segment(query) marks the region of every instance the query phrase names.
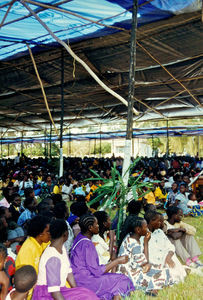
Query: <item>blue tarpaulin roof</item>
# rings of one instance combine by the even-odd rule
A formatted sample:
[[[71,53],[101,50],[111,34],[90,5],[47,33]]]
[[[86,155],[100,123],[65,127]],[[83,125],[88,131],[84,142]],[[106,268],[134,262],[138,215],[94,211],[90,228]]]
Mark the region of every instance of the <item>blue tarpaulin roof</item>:
[[[57,0],[47,1],[48,0],[34,1],[35,5],[31,4],[25,0],[32,10],[39,13],[38,15],[60,39],[71,42],[79,41],[84,39],[102,36],[117,32],[121,28],[129,29],[131,26],[131,18],[132,0],[90,0],[86,1],[82,0],[71,0],[61,1]],[[7,59],[19,54],[22,55],[24,51],[27,51],[26,42],[38,50],[43,46],[54,46],[55,42],[52,38],[33,16],[32,17],[20,1],[14,1],[0,31],[0,59]],[[200,0],[152,0],[154,1],[139,0],[138,26],[148,23],[167,18],[177,14],[200,9]],[[0,8],[0,19],[2,21],[9,7],[8,5]],[[67,13],[49,8],[43,7],[43,4],[48,4],[65,10]],[[91,20],[109,26],[114,26],[115,28],[104,27],[100,25],[91,22]],[[11,2],[11,0],[4,0],[0,2],[0,7]],[[68,14],[70,12],[78,15]]]
[[[119,139],[126,138],[126,131],[113,131],[111,132],[105,132],[89,133],[73,134],[69,134],[63,135],[63,141],[82,141],[99,139],[106,140]],[[23,142],[24,143],[46,143],[55,142],[59,141],[59,137],[55,135],[52,136],[48,135],[39,135],[41,136],[7,137],[0,139],[0,143],[5,144],[15,144]],[[194,126],[176,127],[170,127],[168,130],[168,134],[170,137],[193,136],[198,136],[203,135],[203,127],[198,125]],[[133,138],[142,138],[161,137],[167,137],[167,127],[161,127],[159,128],[155,128],[153,129],[149,128],[145,128],[133,129]]]

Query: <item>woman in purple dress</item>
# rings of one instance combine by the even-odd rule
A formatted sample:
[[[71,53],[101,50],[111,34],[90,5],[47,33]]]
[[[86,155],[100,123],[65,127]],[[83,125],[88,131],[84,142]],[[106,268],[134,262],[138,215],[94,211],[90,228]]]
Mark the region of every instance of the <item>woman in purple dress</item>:
[[[77,287],[73,276],[68,257],[64,244],[68,237],[68,230],[67,225],[65,221],[60,219],[56,219],[50,224],[51,244],[45,250],[41,257],[39,265],[39,270],[37,284],[35,288],[33,293],[32,300],[47,300],[51,299],[60,300],[68,299],[75,300],[99,300],[95,293],[90,290],[86,288],[81,287]],[[66,288],[66,279],[71,287],[72,288]]]
[[[106,265],[99,265],[99,259],[94,245],[91,240],[92,236],[99,233],[99,227],[97,219],[92,215],[85,215],[80,218],[79,224],[81,229],[81,233],[77,236],[74,242],[73,246],[71,250],[71,265],[76,282],[78,286],[85,287],[90,289],[95,292],[97,296],[101,299],[110,300],[112,299],[117,300],[129,294],[134,288],[132,281],[126,276],[122,274],[108,273],[111,269],[115,267],[119,264],[125,264],[128,260],[128,256],[122,256],[109,263]]]

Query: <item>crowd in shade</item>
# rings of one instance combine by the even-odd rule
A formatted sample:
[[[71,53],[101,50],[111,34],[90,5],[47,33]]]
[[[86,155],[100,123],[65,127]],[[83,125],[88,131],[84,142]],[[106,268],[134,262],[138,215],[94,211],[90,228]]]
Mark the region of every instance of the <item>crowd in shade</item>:
[[[58,177],[57,163],[55,159],[42,158],[32,159],[20,154],[12,159],[1,159],[0,164],[0,187],[1,191],[0,212],[0,300],[18,299],[39,300],[51,299],[92,300],[96,299],[111,300],[123,299],[138,290],[142,291],[147,295],[156,296],[161,289],[184,281],[188,273],[193,272],[203,276],[202,269],[203,265],[199,258],[201,252],[195,237],[196,229],[187,223],[188,215],[199,219],[203,214],[203,186],[199,185],[194,188],[195,180],[200,174],[203,168],[203,162],[199,157],[183,156],[177,156],[157,158],[142,157],[131,171],[130,175],[140,180],[147,185],[143,187],[144,195],[136,200],[131,197],[128,202],[126,219],[121,228],[120,239],[116,240],[118,208],[115,206],[111,211],[107,208],[102,210],[100,206],[102,200],[91,203],[97,195],[97,190],[103,183],[99,180],[90,180],[93,175],[91,170],[96,171],[101,178],[111,179],[111,168],[115,165],[118,172],[122,173],[123,158],[119,157],[104,158],[86,157],[82,158],[72,157],[64,158],[64,177]],[[148,187],[147,182],[152,182],[153,189]]]

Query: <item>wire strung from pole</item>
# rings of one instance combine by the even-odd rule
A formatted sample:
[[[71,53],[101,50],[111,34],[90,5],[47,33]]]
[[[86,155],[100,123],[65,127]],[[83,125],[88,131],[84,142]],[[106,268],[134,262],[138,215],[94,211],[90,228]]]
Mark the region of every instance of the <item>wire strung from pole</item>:
[[[54,127],[56,133],[59,138],[59,134],[53,119],[51,113],[47,99],[46,94],[44,89],[43,84],[38,71],[36,63],[34,57],[32,53],[32,51],[28,44],[26,44],[29,51],[29,53],[31,57],[32,62],[35,70],[36,75],[40,84],[40,85],[44,99],[44,101],[46,106],[47,112],[48,110],[49,117]]]

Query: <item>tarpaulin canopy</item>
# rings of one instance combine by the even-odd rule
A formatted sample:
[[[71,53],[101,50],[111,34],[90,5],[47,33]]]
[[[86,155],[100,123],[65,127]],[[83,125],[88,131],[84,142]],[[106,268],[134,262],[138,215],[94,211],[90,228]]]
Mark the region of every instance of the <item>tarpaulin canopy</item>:
[[[172,127],[168,129],[165,127],[156,128],[152,129],[148,128],[133,129],[133,138],[142,138],[161,137],[167,137],[167,135],[170,137],[193,136],[198,136],[203,135],[203,126],[189,126],[185,127]],[[115,131],[113,132],[105,132],[89,133],[73,134],[71,133],[67,135],[63,135],[63,141],[82,141],[99,139],[104,140],[109,140],[125,138],[127,133],[124,131]],[[51,143],[59,141],[58,136],[54,135],[55,136],[45,135],[40,135],[36,136],[12,137],[8,137],[0,139],[0,143],[3,144],[30,143]]]
[[[149,1],[139,0],[137,36],[138,40],[136,65],[135,100],[134,106],[140,114],[135,119],[139,120],[194,117],[203,115],[202,103],[203,95],[203,88],[202,59],[203,53],[201,13],[201,0],[155,0]],[[44,102],[41,91],[26,44],[31,47],[43,83],[54,122],[59,126],[61,115],[61,48],[52,37],[27,10],[21,1],[2,0],[0,6],[0,127],[12,130],[41,130],[49,127],[50,121]],[[82,0],[46,1],[23,0],[59,38],[70,44],[72,48],[79,57],[84,60],[103,82],[127,100],[130,44],[130,36],[132,9],[132,0]],[[126,119],[127,115],[127,108],[121,102],[105,91],[92,79],[82,66],[75,62],[69,54],[64,51],[64,128],[105,123],[113,120]]]

